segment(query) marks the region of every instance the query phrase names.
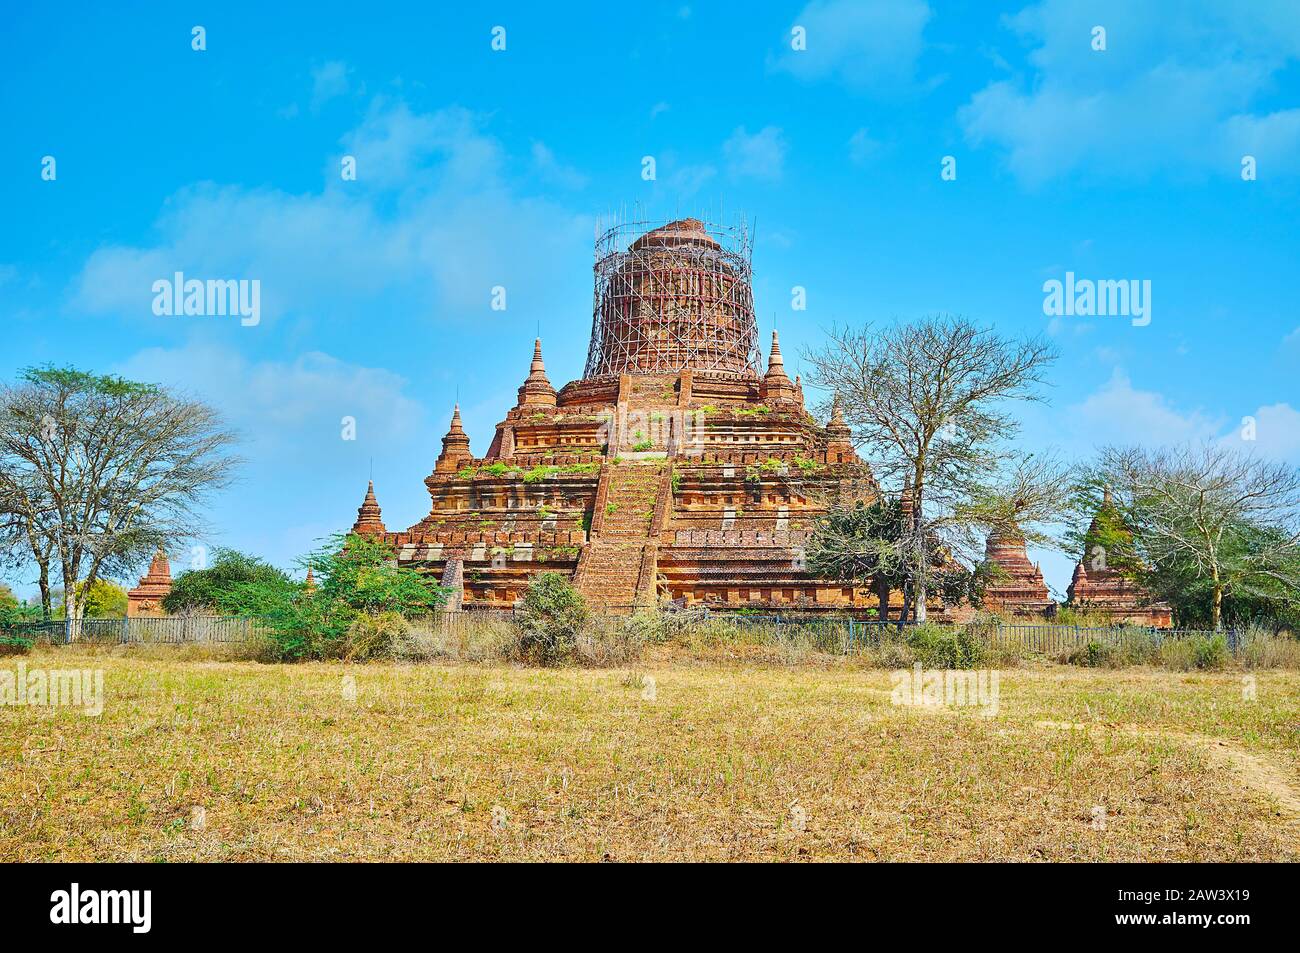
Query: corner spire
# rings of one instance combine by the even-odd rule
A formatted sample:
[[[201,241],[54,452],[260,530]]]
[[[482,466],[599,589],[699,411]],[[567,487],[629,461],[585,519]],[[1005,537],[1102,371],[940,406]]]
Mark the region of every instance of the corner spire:
[[[358,509],[358,517],[352,528],[351,532],[358,535],[382,535],[387,532],[381,517],[381,511],[374,492],[373,481],[369,481],[367,491],[362,504]]]
[[[470,441],[462,426],[458,402],[454,408],[448,432],[442,439],[443,449],[435,464],[435,473],[456,472],[473,459],[470,449]]]
[[[557,403],[557,395],[545,372],[540,338],[536,338],[534,346],[534,351],[529,374],[522,386],[518,390],[518,407],[540,407],[538,406],[555,407]]]
[[[829,427],[838,430],[842,429],[846,430],[848,429],[843,419],[841,402],[838,394],[833,397]]]
[[[780,349],[778,333],[773,329],[772,336],[772,343],[767,371],[761,386],[761,396],[764,401],[799,401],[799,392],[784,371],[783,358]]]
[[[778,369],[784,375],[783,358],[780,349],[778,332],[774,329],[772,332],[772,343],[770,352],[768,373],[771,374]]]

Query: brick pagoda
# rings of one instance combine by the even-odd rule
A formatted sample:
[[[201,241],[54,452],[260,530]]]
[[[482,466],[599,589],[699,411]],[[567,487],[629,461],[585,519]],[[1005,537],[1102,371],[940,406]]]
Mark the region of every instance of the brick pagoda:
[[[1001,576],[988,584],[985,592],[984,605],[988,610],[1005,615],[1028,617],[1044,617],[1056,609],[1039,567],[1028,559],[1025,540],[1021,534],[991,534],[986,541],[986,561],[1001,569]]]
[[[171,591],[172,583],[168,558],[160,547],[153,558],[146,574],[140,578],[138,585],[127,593],[127,617],[161,617],[167,614],[161,606],[162,599]]]
[[[594,605],[605,611],[626,611],[665,599],[717,607],[853,611],[876,607],[872,591],[816,578],[803,569],[803,549],[814,519],[836,498],[872,499],[879,491],[837,413],[824,425],[806,411],[801,383],[787,374],[776,333],[764,368],[760,363],[751,294],[747,238],[686,219],[651,229],[611,229],[598,244],[593,328],[585,375],[556,390],[547,376],[540,339],[534,343],[528,372],[483,456],[474,456],[457,407],[426,485],[431,504],[428,516],[402,532],[387,532],[371,484],[352,531],[386,539],[395,547],[400,563],[430,572],[453,590],[452,606],[511,607],[537,573],[554,570],[569,575]]]

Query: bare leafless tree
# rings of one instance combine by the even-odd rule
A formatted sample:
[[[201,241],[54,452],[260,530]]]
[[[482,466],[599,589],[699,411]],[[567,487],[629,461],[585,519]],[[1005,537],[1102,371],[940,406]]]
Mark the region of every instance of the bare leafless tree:
[[[155,548],[193,537],[201,525],[199,506],[209,492],[228,484],[237,460],[229,451],[235,439],[212,408],[155,386],[64,368],[27,369],[19,383],[0,388],[0,500],[10,527],[20,527],[35,562],[58,566],[66,598],[66,616],[75,623],[80,617],[76,586],[133,566]]]
[[[1143,564],[1157,571],[1191,570],[1211,592],[1211,626],[1221,628],[1224,595],[1283,595],[1292,602],[1300,592],[1300,469],[1214,442],[1170,448],[1104,447],[1090,473],[1090,481],[1109,486],[1120,499],[1121,510],[1132,523],[1136,553]]]
[[[1036,473],[1033,466],[1020,467],[1019,476],[1005,474],[1005,465],[1017,456],[1009,443],[1019,428],[1006,402],[1042,399],[1036,388],[1056,354],[1049,344],[1039,339],[1012,341],[959,317],[940,315],[882,329],[867,326],[832,330],[827,344],[806,354],[812,384],[834,395],[861,451],[882,483],[905,484],[913,500],[911,543],[917,619],[924,619],[928,568],[926,541],[964,523],[990,526],[1015,514],[1018,484],[1021,511],[1031,507],[1023,486]],[[1045,500],[1052,491],[1049,486],[1033,498]],[[1001,504],[993,499],[1000,494],[1009,498]]]

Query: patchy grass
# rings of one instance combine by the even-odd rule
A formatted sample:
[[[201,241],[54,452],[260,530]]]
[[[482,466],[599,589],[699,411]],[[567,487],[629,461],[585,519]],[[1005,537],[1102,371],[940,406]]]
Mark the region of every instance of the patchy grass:
[[[1000,671],[999,714],[893,706],[890,673],[845,660],[778,665],[753,646],[705,660],[665,645],[627,669],[530,669],[491,664],[264,665],[37,647],[27,666],[104,668],[106,708],[98,719],[62,709],[0,708],[0,860],[784,860],[1300,860],[1300,674],[1284,671],[1181,673],[1030,666]],[[205,809],[206,826],[194,827],[193,808]],[[355,679],[355,700],[348,700],[344,677]]]

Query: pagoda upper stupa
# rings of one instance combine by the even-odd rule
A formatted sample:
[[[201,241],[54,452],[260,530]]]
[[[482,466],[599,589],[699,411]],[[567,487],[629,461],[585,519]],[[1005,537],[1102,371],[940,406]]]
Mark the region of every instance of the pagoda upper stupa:
[[[788,376],[775,332],[766,366],[761,361],[752,301],[749,243],[744,229],[723,229],[687,218],[660,226],[615,226],[598,239],[592,333],[584,377],[556,389],[547,376],[540,339],[533,342],[531,360],[517,396],[480,457],[473,453],[457,409],[426,485],[431,503],[428,515],[402,532],[387,532],[370,485],[353,531],[385,538],[395,547],[400,563],[427,571],[455,590],[451,604],[470,608],[511,607],[538,572],[565,572],[601,611],[625,611],[666,599],[718,607],[866,611],[877,603],[871,590],[815,577],[804,569],[803,549],[813,522],[833,499],[871,499],[879,492],[837,412],[826,426],[807,413],[801,382]]]

